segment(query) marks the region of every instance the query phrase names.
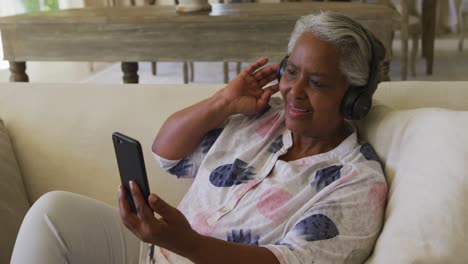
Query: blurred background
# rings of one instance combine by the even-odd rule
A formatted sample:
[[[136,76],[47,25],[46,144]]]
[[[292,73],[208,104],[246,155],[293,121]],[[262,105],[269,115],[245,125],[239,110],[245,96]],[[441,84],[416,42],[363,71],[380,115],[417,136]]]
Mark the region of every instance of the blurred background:
[[[419,56],[416,60],[416,76],[408,75],[408,80],[468,80],[468,52],[466,47],[461,52],[458,48],[460,31],[458,26],[459,20],[458,13],[459,3],[464,0],[439,0],[437,5],[436,26],[436,34],[433,75],[425,75],[425,60]],[[120,63],[84,62],[27,62],[27,71],[31,82],[62,82],[122,83],[122,75]],[[6,16],[30,12],[72,8],[95,7],[123,5],[144,5],[146,0],[0,0],[0,16]],[[139,69],[140,83],[183,83],[182,63],[168,62],[158,62],[158,75],[151,74],[151,64],[147,62],[139,62]],[[194,62],[194,83],[223,83],[223,62]],[[401,80],[401,43],[399,33],[396,32],[393,43],[393,56],[390,71],[390,80]],[[9,82],[9,63],[3,60],[3,52],[0,40],[0,82]],[[421,0],[408,0],[410,8],[410,14],[416,17],[421,14]],[[237,73],[237,64],[233,61],[229,66],[229,79],[235,77]],[[175,0],[156,0],[155,5],[175,5]],[[391,0],[397,10],[401,7],[401,0]],[[255,0],[259,2],[276,2],[284,0]],[[460,12],[465,17],[463,24],[467,24],[466,11]],[[226,0],[226,2],[246,2],[246,0]],[[240,67],[246,67],[249,62],[243,62]],[[218,0],[209,0],[213,3],[218,3]]]

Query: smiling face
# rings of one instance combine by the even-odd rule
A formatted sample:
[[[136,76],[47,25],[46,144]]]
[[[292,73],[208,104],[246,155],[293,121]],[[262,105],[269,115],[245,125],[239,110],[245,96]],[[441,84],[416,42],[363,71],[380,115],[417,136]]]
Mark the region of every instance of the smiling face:
[[[286,126],[290,130],[296,135],[319,138],[335,135],[342,126],[343,122],[343,117],[340,111],[340,105],[347,88],[347,83],[346,78],[340,69],[340,63],[341,55],[339,49],[328,43],[318,39],[314,34],[308,32],[301,35],[298,39],[294,48],[290,54],[285,72],[280,82],[279,89],[284,101]]]

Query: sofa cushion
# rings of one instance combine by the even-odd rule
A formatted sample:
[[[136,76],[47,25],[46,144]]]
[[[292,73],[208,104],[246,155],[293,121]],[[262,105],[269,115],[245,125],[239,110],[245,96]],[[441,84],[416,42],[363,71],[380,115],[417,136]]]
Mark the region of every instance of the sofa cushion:
[[[468,258],[465,241],[468,230],[468,112],[447,110],[438,108],[424,108],[409,110],[393,110],[385,106],[375,106],[366,119],[357,123],[360,136],[372,144],[382,161],[389,186],[389,193],[384,226],[373,253],[366,263],[457,263]]]
[[[2,120],[0,118],[0,217],[2,225],[1,228],[0,243],[2,250],[0,250],[0,263],[9,263],[12,251],[20,225],[30,205],[27,198],[19,168],[11,144],[11,142],[6,129]]]

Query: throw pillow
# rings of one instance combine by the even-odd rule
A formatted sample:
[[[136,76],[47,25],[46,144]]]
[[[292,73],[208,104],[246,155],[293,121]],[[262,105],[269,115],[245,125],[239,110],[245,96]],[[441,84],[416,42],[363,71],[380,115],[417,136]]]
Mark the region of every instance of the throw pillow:
[[[0,118],[0,220],[1,228],[0,243],[1,247],[0,254],[0,263],[10,263],[10,259],[18,231],[25,215],[30,206],[26,194],[21,174],[13,150],[9,136],[2,120]]]
[[[366,263],[463,263],[468,259],[466,244],[468,228],[468,112],[434,108],[424,108],[409,110],[393,110],[381,105],[375,107],[365,120],[357,123],[361,138],[370,142],[382,160],[389,185],[389,193],[384,226],[373,253]]]

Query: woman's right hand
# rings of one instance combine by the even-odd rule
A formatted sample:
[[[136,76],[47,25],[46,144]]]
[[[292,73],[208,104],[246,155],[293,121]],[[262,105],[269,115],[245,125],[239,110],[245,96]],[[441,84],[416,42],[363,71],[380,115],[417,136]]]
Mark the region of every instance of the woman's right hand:
[[[217,93],[218,99],[224,100],[227,107],[227,111],[231,114],[253,114],[258,112],[268,104],[271,96],[278,91],[278,84],[275,84],[263,89],[264,86],[276,79],[276,75],[279,65],[277,64],[270,65],[261,69],[259,69],[268,63],[268,58],[261,58],[247,67],[234,79],[224,88]]]
[[[229,116],[240,113],[247,114],[251,114],[256,113],[263,109],[268,103],[271,95],[278,91],[278,85],[276,84],[264,89],[261,89],[270,82],[276,79],[276,73],[279,65],[271,65],[258,70],[268,62],[268,59],[262,58],[249,66],[243,71],[223,89],[221,89],[209,98],[174,113],[166,120],[160,129],[156,138],[153,144],[153,152],[167,159],[181,159],[192,153],[199,144],[208,131],[219,127]]]

